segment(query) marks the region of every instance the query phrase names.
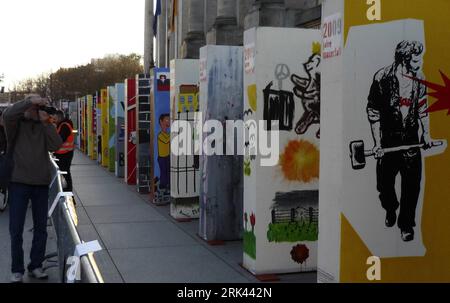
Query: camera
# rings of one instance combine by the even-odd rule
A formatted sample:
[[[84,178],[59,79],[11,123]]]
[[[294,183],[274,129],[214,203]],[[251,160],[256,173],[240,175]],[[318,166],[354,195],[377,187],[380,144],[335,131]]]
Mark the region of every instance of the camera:
[[[37,109],[39,109],[39,111],[43,111],[50,115],[55,115],[57,111],[56,108],[47,106],[41,106]]]

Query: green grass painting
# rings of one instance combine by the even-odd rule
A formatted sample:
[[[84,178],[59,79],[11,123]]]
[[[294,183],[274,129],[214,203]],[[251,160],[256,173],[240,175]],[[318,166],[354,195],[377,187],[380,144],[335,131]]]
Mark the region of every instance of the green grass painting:
[[[243,236],[243,240],[244,252],[253,259],[256,260],[256,239],[255,234],[250,231],[245,231]]]
[[[298,221],[300,222],[270,224],[269,229],[267,233],[267,237],[269,242],[274,242],[278,243],[285,242],[294,243],[302,241],[309,241],[313,242],[318,240],[318,223],[309,224],[304,221]]]

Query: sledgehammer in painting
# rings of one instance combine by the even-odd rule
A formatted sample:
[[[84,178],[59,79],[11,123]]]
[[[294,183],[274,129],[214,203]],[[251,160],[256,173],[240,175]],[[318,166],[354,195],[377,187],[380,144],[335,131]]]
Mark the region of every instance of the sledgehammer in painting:
[[[360,141],[354,141],[350,143],[350,153],[352,168],[355,170],[359,170],[365,168],[366,164],[366,158],[374,156],[375,152],[372,150],[365,150],[365,145],[363,141],[359,140]],[[383,149],[383,154],[385,154],[402,151],[408,151],[415,148],[424,148],[426,144],[417,144],[415,145],[409,145],[387,148]],[[434,141],[430,144],[430,148],[438,147],[444,145],[444,141]]]

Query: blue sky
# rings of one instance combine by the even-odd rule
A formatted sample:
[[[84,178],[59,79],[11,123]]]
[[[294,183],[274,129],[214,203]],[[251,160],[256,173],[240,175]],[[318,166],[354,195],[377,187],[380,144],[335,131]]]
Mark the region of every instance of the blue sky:
[[[44,73],[54,71],[61,67],[69,67],[89,63],[91,58],[100,58],[107,54],[119,53],[124,54],[134,53],[143,54],[144,22],[145,0],[0,0],[0,75],[4,73],[5,81],[0,85],[10,88],[18,81]]]

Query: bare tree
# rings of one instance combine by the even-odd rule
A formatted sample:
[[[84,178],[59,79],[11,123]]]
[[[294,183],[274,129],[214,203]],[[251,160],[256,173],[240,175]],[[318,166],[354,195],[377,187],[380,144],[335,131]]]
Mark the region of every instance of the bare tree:
[[[115,54],[113,55],[108,55],[100,59],[93,59],[90,64],[69,68],[61,68],[53,74],[43,74],[35,78],[23,80],[14,86],[13,93],[14,101],[28,93],[37,93],[41,95],[50,97],[54,100],[72,100],[75,94],[82,95],[92,94],[101,89],[119,82],[123,82],[127,78],[133,78],[138,74],[143,72],[143,68],[141,63],[142,57],[136,54],[124,55]]]

